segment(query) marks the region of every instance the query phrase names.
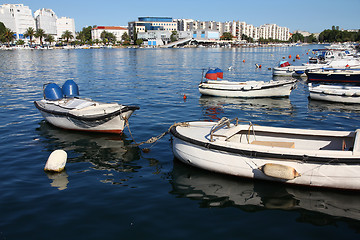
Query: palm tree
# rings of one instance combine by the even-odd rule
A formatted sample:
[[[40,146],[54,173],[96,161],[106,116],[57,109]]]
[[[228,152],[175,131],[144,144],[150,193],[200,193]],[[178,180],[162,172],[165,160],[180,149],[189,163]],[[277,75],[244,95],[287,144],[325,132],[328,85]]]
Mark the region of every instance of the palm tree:
[[[46,35],[45,40],[47,43],[48,41],[50,45],[53,44],[51,43],[55,41],[54,36],[53,36],[49,34],[47,35]]]
[[[11,29],[8,28],[5,28],[5,30],[3,34],[4,39],[8,42],[8,46],[10,46],[10,42],[11,42],[16,39],[15,35],[15,31],[14,33]]]
[[[45,31],[42,29],[38,29],[35,34],[35,36],[39,38],[40,40],[40,44],[42,47],[43,43],[42,45],[42,39],[46,37]]]
[[[73,39],[74,37],[72,33],[73,32],[71,32],[68,30],[66,30],[61,36],[62,39],[66,39],[67,44],[69,41],[69,39]]]
[[[28,29],[27,27],[25,34],[24,32],[24,36],[25,38],[29,37],[30,39],[30,45],[32,45],[32,39],[35,35],[35,31],[34,28],[30,27]]]

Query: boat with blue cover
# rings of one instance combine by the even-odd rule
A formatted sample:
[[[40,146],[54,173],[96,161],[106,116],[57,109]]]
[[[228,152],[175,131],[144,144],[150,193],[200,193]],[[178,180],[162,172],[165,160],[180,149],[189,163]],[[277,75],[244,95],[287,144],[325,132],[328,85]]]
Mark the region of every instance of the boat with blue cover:
[[[137,106],[129,106],[116,103],[104,103],[91,100],[91,99],[79,97],[79,90],[77,84],[72,80],[67,80],[61,88],[55,83],[44,84],[43,99],[33,102],[46,121],[55,126],[64,129],[85,131],[109,133],[114,133],[118,134],[122,133],[126,123],[134,111],[140,108]]]

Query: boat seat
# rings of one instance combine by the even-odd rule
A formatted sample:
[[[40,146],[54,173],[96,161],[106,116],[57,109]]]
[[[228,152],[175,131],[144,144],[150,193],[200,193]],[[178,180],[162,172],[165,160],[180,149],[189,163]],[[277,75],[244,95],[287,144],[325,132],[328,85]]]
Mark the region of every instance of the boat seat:
[[[227,140],[239,132],[243,130],[248,130],[249,128],[249,126],[247,125],[239,125],[235,126],[231,128],[222,135],[227,139],[224,140]]]
[[[269,141],[260,141],[254,140],[256,141],[252,141],[251,144],[257,145],[268,146],[274,147],[291,148],[295,148],[295,143],[293,142],[285,142]]]

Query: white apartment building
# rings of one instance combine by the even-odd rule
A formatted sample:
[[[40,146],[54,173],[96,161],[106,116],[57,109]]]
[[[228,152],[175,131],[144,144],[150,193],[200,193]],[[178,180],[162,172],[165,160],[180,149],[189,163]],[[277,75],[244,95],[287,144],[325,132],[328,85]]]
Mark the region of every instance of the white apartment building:
[[[209,30],[215,31],[219,31],[220,37],[225,32],[229,32],[238,40],[242,40],[242,36],[243,34],[254,39],[256,41],[261,38],[268,39],[270,38],[285,41],[289,40],[290,36],[289,28],[284,27],[280,27],[275,24],[266,24],[259,27],[255,27],[252,25],[245,22],[235,21],[220,22],[210,21],[200,21],[189,19],[177,19],[178,26],[180,26],[179,31]]]
[[[2,4],[4,5],[0,5],[0,22],[3,22],[6,27],[10,29],[14,32],[16,33],[16,39],[24,39],[24,34],[29,27],[36,29],[35,20],[33,17],[31,9],[27,6],[25,6],[22,4]]]
[[[101,33],[104,31],[114,34],[116,38],[116,41],[122,41],[122,38],[123,34],[128,32],[128,29],[124,27],[116,26],[97,26],[91,30],[91,37],[93,41],[97,39],[100,40],[101,40]]]
[[[66,17],[60,17],[62,18],[58,18],[56,22],[57,30],[57,39],[60,39],[63,33],[68,30],[69,31],[71,32],[74,37],[76,36],[75,33],[75,23],[74,19]]]
[[[34,17],[36,21],[36,29],[43,29],[46,34],[49,34],[54,36],[55,38],[57,35],[57,17],[53,10],[43,8],[36,11],[35,10]]]

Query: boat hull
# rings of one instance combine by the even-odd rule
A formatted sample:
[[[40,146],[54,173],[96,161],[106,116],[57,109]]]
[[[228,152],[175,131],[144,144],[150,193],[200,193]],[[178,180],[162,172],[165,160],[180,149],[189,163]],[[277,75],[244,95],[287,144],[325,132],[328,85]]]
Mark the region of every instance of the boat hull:
[[[323,82],[344,83],[360,83],[360,71],[359,73],[355,73],[347,72],[347,73],[332,71],[318,71],[314,72],[308,71],[306,73],[309,82]]]
[[[360,87],[343,86],[321,85],[314,87],[312,87],[310,83],[309,86],[309,95],[311,99],[316,100],[334,102],[350,104],[360,104]]]
[[[227,82],[227,84],[223,83],[220,81],[217,83],[211,83],[207,82],[199,84],[199,92],[203,95],[221,97],[247,98],[275,97],[288,97],[294,87],[296,80],[292,80],[288,81],[272,81],[265,83],[263,82],[259,83],[253,82],[249,83],[245,82],[244,83],[238,82]]]
[[[48,108],[46,104],[41,104],[40,101],[35,101],[34,103],[46,121],[55,126],[61,128],[69,130],[87,131],[92,132],[110,133],[121,134],[125,126],[126,122],[135,110],[140,108],[136,106],[126,106],[118,105],[118,107],[111,111],[106,114],[100,115],[98,114],[94,115],[78,116],[73,114],[69,111],[61,111],[57,109],[52,109]]]
[[[358,156],[348,161],[354,164],[347,164],[346,161],[335,162],[330,158],[326,160],[318,157],[304,155],[278,154],[273,154],[269,153],[269,148],[263,151],[255,148],[252,150],[234,147],[234,144],[224,142],[220,143],[198,140],[190,138],[178,132],[176,127],[172,127],[171,132],[173,137],[172,144],[173,153],[176,158],[185,163],[196,167],[215,172],[237,176],[241,177],[281,182],[283,183],[319,187],[343,189],[356,190],[360,190],[360,160]],[[289,169],[294,169],[300,174],[292,179],[286,179],[274,177],[265,174],[262,169],[266,165],[273,165],[284,166]]]

